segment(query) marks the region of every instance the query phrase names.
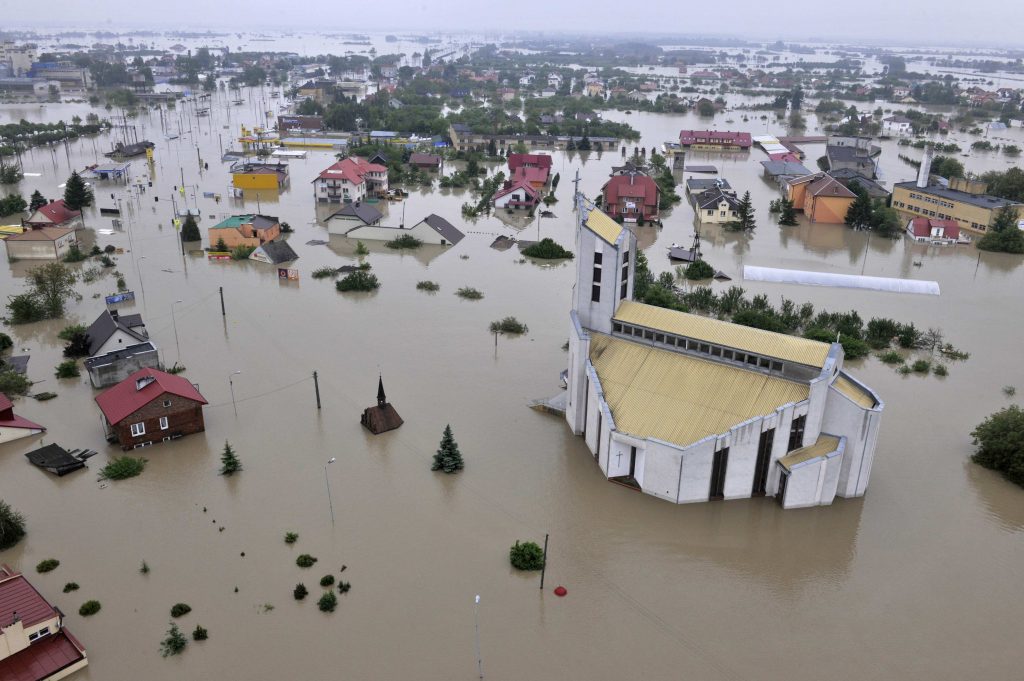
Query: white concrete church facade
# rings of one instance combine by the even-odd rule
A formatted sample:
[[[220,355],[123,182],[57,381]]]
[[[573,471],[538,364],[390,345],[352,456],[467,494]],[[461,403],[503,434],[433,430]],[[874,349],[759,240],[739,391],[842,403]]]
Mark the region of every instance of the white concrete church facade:
[[[843,371],[843,347],[646,305],[632,300],[636,243],[633,233],[584,201],[580,208],[576,242],[577,277],[572,296],[566,417],[572,432],[583,437],[598,466],[608,478],[677,504],[772,495],[785,509],[831,504],[835,497],[856,497],[865,494],[872,466],[884,403],[872,390]]]

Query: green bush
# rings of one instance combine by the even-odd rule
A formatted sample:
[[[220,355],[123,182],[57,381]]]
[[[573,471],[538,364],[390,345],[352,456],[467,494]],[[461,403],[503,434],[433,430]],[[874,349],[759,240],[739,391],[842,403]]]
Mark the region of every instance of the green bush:
[[[892,365],[901,363],[904,361],[899,352],[892,350],[879,354],[878,357],[883,363]]]
[[[161,654],[164,657],[176,655],[182,652],[187,645],[187,640],[176,624],[172,622],[166,637],[162,640],[160,648]]]
[[[351,586],[349,582],[343,581],[339,581],[338,587],[339,593],[346,593],[350,590]]]
[[[314,270],[311,275],[313,279],[330,278],[337,276],[337,270],[330,266],[323,266]]]
[[[478,300],[483,298],[484,294],[475,288],[469,287],[461,287],[455,293],[458,297],[469,300]]]
[[[17,395],[25,395],[31,387],[31,383],[28,378],[24,375],[12,370],[0,370],[0,391],[8,396]]]
[[[563,247],[550,238],[545,238],[538,242],[533,244],[521,250],[522,254],[526,256],[541,259],[570,259],[574,258],[574,254]]]
[[[913,362],[911,366],[911,370],[916,373],[922,373],[926,374],[930,372],[931,366],[931,362],[924,359],[920,359]]]
[[[7,549],[13,546],[25,536],[25,520],[23,515],[14,509],[0,498],[0,551]]]
[[[142,473],[148,460],[142,457],[136,458],[125,456],[113,458],[100,472],[100,480],[121,480],[137,476]]]
[[[317,562],[317,558],[309,554],[302,554],[296,558],[296,563],[299,567],[306,568],[310,568]]]
[[[35,322],[47,318],[47,311],[41,299],[34,292],[28,292],[9,297],[7,307],[10,314],[9,320],[11,324],[22,324]]]
[[[170,613],[172,617],[177,618],[185,615],[189,613],[192,609],[188,604],[184,603],[177,603],[171,607]]]
[[[58,338],[65,341],[69,341],[76,336],[86,333],[87,327],[81,324],[72,324],[64,327],[58,334]]]
[[[83,261],[89,256],[81,251],[77,244],[73,244],[69,248],[63,259],[63,262],[68,263],[75,263]]]
[[[385,246],[389,248],[398,250],[411,249],[415,249],[422,246],[423,242],[417,238],[409,234],[404,234],[394,239],[386,242],[385,241]]]
[[[699,260],[691,263],[686,267],[684,275],[687,280],[700,280],[709,279],[714,276],[714,268],[704,260]]]
[[[972,431],[973,444],[978,448],[971,459],[976,463],[990,469],[1000,472],[1009,480],[1024,487],[1024,411],[1018,405],[1012,405],[989,416]]]
[[[366,245],[361,241],[357,241],[355,251],[356,256],[364,256],[369,255],[370,252]]]
[[[337,605],[337,598],[333,592],[334,591],[328,591],[322,595],[318,602],[319,609],[323,612],[333,612]]]
[[[320,582],[320,586],[326,588],[333,586],[335,582],[335,576],[328,574],[321,578]]]
[[[298,533],[292,532],[286,532],[284,539],[285,543],[289,544],[293,544],[297,541],[299,537]]]
[[[250,255],[255,251],[255,247],[250,246],[240,245],[230,250],[230,255],[231,259],[236,261],[248,259]]]
[[[522,542],[517,541],[510,550],[510,561],[512,566],[520,570],[539,570],[543,568],[544,564],[543,550],[539,545],[533,542]]]
[[[72,359],[69,359],[56,366],[55,373],[56,378],[74,378],[80,376],[80,371],[76,361]]]
[[[293,591],[293,596],[295,600],[301,601],[308,595],[308,591],[304,584],[300,583],[296,585]]]
[[[51,571],[55,569],[60,565],[60,561],[56,559],[45,559],[37,564],[36,569],[38,573],[46,573]]]
[[[86,617],[91,616],[99,612],[101,608],[100,602],[96,600],[89,600],[82,604],[79,610],[80,616]]]
[[[948,375],[948,370],[946,366],[941,364],[936,364],[933,369],[933,373],[937,376],[944,377]]]
[[[208,630],[200,625],[197,625],[192,634],[192,639],[195,641],[203,641],[208,639]]]
[[[340,280],[336,282],[336,288],[339,292],[358,291],[372,291],[378,289],[380,284],[377,278],[374,274],[361,270],[350,273]]]
[[[506,317],[500,320],[492,322],[489,327],[490,333],[495,334],[499,333],[503,334],[520,335],[527,333],[528,329],[527,325],[520,322],[514,317]]]
[[[440,289],[440,285],[438,283],[431,281],[421,281],[417,283],[416,288],[419,290],[430,292],[436,292]]]
[[[63,593],[67,593],[75,591],[80,588],[78,584],[74,582],[69,582],[65,584],[63,589]]]

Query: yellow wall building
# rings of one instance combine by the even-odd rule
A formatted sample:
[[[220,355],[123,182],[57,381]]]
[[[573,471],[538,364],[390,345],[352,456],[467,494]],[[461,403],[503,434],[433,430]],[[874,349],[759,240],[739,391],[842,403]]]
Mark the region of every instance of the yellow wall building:
[[[961,228],[980,233],[987,231],[999,209],[1008,204],[1015,207],[1019,220],[1024,218],[1024,205],[982,193],[983,189],[975,183],[960,182],[953,180],[949,188],[938,185],[929,185],[921,188],[914,182],[904,182],[893,185],[892,207],[904,215],[956,220]]]

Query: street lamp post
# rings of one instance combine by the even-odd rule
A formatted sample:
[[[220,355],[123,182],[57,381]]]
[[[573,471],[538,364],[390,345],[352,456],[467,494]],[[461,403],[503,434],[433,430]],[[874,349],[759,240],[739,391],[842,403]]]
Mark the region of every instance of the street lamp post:
[[[176,326],[175,305],[182,303],[182,300],[175,300],[171,307],[172,323],[174,331],[176,346],[176,351],[177,355],[175,364],[177,365],[180,361],[180,347],[179,338]]]
[[[480,596],[476,594],[475,599],[474,617],[475,619],[475,633],[476,653],[478,665],[478,672],[480,680],[484,678],[482,668],[482,659],[480,649],[479,618],[479,610]]]
[[[237,416],[237,408],[235,399],[235,395],[233,389],[233,376],[243,373],[241,370],[237,370],[229,374],[229,384],[232,400],[233,407],[236,418]]]
[[[333,510],[333,504],[329,479],[327,472],[327,467],[336,461],[336,457],[333,457],[328,460],[324,466],[325,479],[332,523],[333,527],[335,523],[335,518]]]

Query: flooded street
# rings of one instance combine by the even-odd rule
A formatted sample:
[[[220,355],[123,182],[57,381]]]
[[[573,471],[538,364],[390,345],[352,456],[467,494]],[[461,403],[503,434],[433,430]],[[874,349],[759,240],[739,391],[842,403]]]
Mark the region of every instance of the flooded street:
[[[244,90],[244,107],[217,92],[208,117],[187,119],[185,104],[164,115],[180,138],[166,141],[156,110],[134,119],[140,137],[156,142],[154,186],[136,197],[112,182],[95,184],[98,208],[122,202],[125,231],[103,236],[112,219],[87,210],[85,240],[126,249],[117,259],[151,335],[168,366],[179,360],[207,399],[206,432],[137,452],[150,461],[140,478],[100,484],[95,473],[121,449],[106,444],[89,379],[54,379],[65,324],[92,322],[115,287],[110,274],[87,286],[64,320],[7,328],[18,354],[31,354],[29,376],[58,399],[16,401],[18,414],[48,426],[43,442],[100,450],[87,469],[60,479],[29,466],[24,456],[40,439],[0,445],[0,497],[27,515],[29,535],[0,559],[27,572],[40,591],[66,613],[69,627],[88,649],[90,666],[74,678],[95,681],[198,679],[476,679],[473,597],[480,593],[480,635],[484,674],[491,679],[894,679],[1017,678],[1024,556],[1024,492],[970,462],[970,430],[988,414],[1010,403],[1001,388],[1024,385],[1019,356],[1024,280],[1021,256],[889,241],[833,224],[778,228],[766,207],[778,192],[761,177],[763,154],[693,155],[688,161],[715,164],[738,192],[752,191],[759,227],[749,238],[705,227],[704,257],[749,292],[842,310],[938,328],[971,358],[949,364],[949,377],[902,376],[873,357],[849,363],[887,404],[870,487],[863,499],[838,499],[833,506],[783,512],[770,498],[676,506],[605,481],[585,446],[559,418],[526,408],[530,400],[555,394],[565,361],[573,264],[539,265],[488,247],[495,235],[518,233],[496,216],[466,222],[459,212],[468,190],[413,189],[404,207],[407,226],[435,212],[468,234],[456,247],[401,254],[373,244],[367,259],[383,286],[373,294],[342,294],[309,274],[319,266],[355,264],[354,243],[327,235],[309,183],[335,157],[320,150],[290,161],[290,185],[278,195],[230,199],[228,164],[218,159],[244,125],[258,124],[263,93]],[[279,281],[274,267],[255,262],[209,261],[199,251],[182,255],[171,222],[171,196],[183,173],[190,207],[201,209],[200,232],[231,214],[260,211],[290,223],[301,281]],[[743,264],[937,280],[939,297],[742,282]],[[572,177],[579,168],[582,191],[593,198],[622,155],[553,152],[560,176],[554,218],[527,225],[518,237],[548,236],[572,248]],[[117,131],[26,154],[20,192],[57,198],[70,169],[96,163],[120,136]],[[766,131],[759,114],[729,111],[711,120],[685,115],[605,113],[641,129],[648,150],[690,127]],[[653,271],[668,270],[667,246],[691,242],[693,212],[683,200],[659,227],[638,228]],[[157,653],[176,601],[193,606],[181,628],[208,627],[211,639],[167,660]],[[538,590],[539,576],[510,568],[507,549],[518,539],[541,541],[551,534],[546,591]],[[375,437],[358,424],[362,409],[374,404],[378,372],[405,426]],[[69,119],[95,110],[86,104],[0,105],[0,122]],[[457,477],[430,472],[431,457],[449,422],[467,465]],[[923,153],[886,140],[881,160],[885,186],[916,175],[897,155]],[[316,610],[317,582],[328,573],[352,582],[333,615]],[[31,261],[0,264],[1,297],[20,292]],[[530,326],[528,335],[494,341],[487,324],[511,314]],[[217,475],[225,439],[240,456],[245,470],[231,479]],[[972,153],[967,170],[1005,169],[1001,155]],[[62,561],[56,572],[37,576],[31,567],[46,557]],[[77,607],[93,597],[104,606],[98,616],[81,618]],[[478,287],[486,297],[470,302],[453,295],[460,286]],[[144,157],[131,162],[133,181],[149,176]],[[319,371],[323,409],[316,411],[312,371]],[[300,552],[319,557],[311,570],[294,565]],[[415,290],[426,278],[442,285],[436,295]],[[298,581],[311,590],[304,603],[291,598]],[[810,169],[824,145],[805,145]],[[403,204],[394,203],[385,224],[398,223]],[[79,582],[81,591],[61,594],[67,581]],[[284,544],[285,531],[300,533],[296,545]]]

